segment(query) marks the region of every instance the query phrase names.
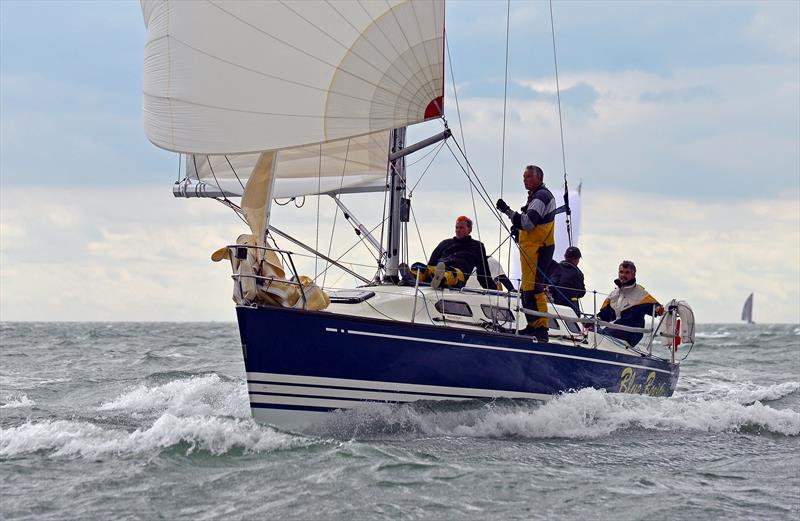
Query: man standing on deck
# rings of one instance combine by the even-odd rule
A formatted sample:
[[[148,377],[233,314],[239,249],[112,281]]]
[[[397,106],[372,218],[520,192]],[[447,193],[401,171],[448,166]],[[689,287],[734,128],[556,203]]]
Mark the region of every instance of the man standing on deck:
[[[512,228],[519,230],[520,261],[522,276],[521,287],[523,308],[533,309],[543,313],[547,313],[547,299],[544,291],[545,285],[543,279],[554,253],[554,224],[556,205],[555,198],[543,183],[543,171],[539,166],[527,165],[523,173],[523,183],[528,192],[527,201],[519,213],[513,210],[500,198],[496,205],[497,209],[508,216],[512,222]],[[520,333],[534,336],[541,342],[548,342],[548,318],[531,315],[527,315],[527,325]]]
[[[645,324],[644,315],[650,315],[654,317],[663,315],[664,309],[641,285],[636,284],[636,266],[632,261],[624,260],[619,266],[618,277],[614,282],[617,287],[609,295],[604,301],[598,314],[598,318],[604,321],[626,326],[643,328]],[[642,338],[644,334],[608,328],[604,328],[600,333],[624,340],[633,348]]]

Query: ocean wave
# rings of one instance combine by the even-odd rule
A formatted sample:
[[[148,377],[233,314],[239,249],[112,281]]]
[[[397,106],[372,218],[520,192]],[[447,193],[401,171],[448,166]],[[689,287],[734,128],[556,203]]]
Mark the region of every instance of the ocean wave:
[[[750,404],[756,402],[774,401],[795,393],[800,389],[800,382],[786,382],[764,386],[756,384],[752,382],[744,382],[735,386],[723,386],[719,388],[706,391],[707,395],[703,398],[708,400],[708,395],[723,400],[730,400],[740,404]]]
[[[775,401],[797,392],[800,388],[800,382],[794,381],[766,385],[762,385],[749,381],[740,382],[735,373],[726,375],[709,369],[707,376],[687,376],[682,378],[681,385],[688,389],[683,391],[678,396],[685,399],[704,401],[715,400],[727,400],[742,404],[751,404],[758,401],[763,402]]]
[[[758,402],[747,405],[728,400],[693,401],[612,394],[592,389],[584,389],[577,392],[559,396],[540,406],[514,403],[498,403],[468,410],[441,410],[438,404],[423,408],[416,404],[399,406],[372,404],[359,410],[341,412],[321,432],[340,437],[349,421],[351,434],[355,437],[406,432],[434,436],[456,436],[502,438],[511,437],[534,438],[599,438],[620,430],[633,428],[655,430],[721,432],[728,431],[767,432],[789,436],[800,435],[800,413],[789,410],[778,410]]]
[[[105,428],[86,421],[71,421],[65,420],[28,422],[18,426],[0,430],[0,457],[10,457],[39,452],[46,452],[55,457],[78,457],[97,458],[116,455],[136,455],[186,445],[186,453],[190,454],[196,451],[205,451],[218,456],[236,449],[249,453],[270,452],[312,445],[322,442],[282,433],[249,420],[215,417],[180,417],[165,413],[149,427],[129,432],[124,430]]]
[[[731,332],[725,331],[716,331],[712,332],[695,332],[695,338],[706,339],[713,339],[728,338],[732,336]]]
[[[250,418],[250,413],[246,384],[241,381],[225,381],[216,374],[181,378],[157,385],[140,384],[117,397],[100,405],[97,410],[107,412],[148,413],[169,413],[176,416],[192,416],[196,415],[231,416],[241,418]]]
[[[21,394],[19,395],[13,395],[7,398],[4,404],[0,405],[0,409],[7,409],[16,408],[31,407],[37,404],[32,400],[25,394]]]

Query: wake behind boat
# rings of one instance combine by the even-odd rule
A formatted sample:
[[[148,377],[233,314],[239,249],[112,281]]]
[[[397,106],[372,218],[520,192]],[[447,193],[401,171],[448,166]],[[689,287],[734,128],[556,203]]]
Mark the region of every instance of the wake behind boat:
[[[145,129],[152,142],[185,158],[186,177],[173,187],[176,197],[213,197],[242,215],[251,231],[213,254],[213,261],[230,260],[251,408],[255,419],[290,429],[324,420],[329,411],[354,408],[364,403],[511,398],[546,399],[563,392],[589,387],[613,392],[671,396],[679,377],[678,347],[694,341],[694,320],[688,304],[674,300],[666,305],[666,314],[646,328],[601,321],[596,308],[588,317],[550,301],[544,309],[525,308],[523,292],[481,288],[467,272],[464,286],[445,288],[415,278],[411,285],[401,269],[408,262],[405,238],[411,217],[405,161],[410,154],[441,142],[450,143],[451,134],[444,121],[444,1],[384,3],[362,1],[281,3],[188,3],[157,1],[141,2],[148,31],[144,79]],[[272,200],[328,194],[375,256],[375,275],[366,277],[277,228],[270,218]],[[322,287],[296,269],[294,254],[277,242],[288,241],[363,282],[350,289]],[[372,194],[384,200],[385,243],[343,204],[342,194]],[[445,124],[442,133],[407,147],[405,126],[438,119]],[[456,141],[464,173],[485,202],[491,199]],[[548,325],[549,341],[519,333],[532,316]],[[566,176],[563,235],[573,244]],[[613,336],[616,330],[647,336],[635,346]]]

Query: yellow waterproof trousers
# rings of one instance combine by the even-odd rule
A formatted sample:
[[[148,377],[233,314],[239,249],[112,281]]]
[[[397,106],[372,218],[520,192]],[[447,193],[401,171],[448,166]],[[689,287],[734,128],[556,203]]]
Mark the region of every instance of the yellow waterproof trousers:
[[[466,278],[460,269],[447,266],[442,283],[442,287],[449,287],[464,286]],[[435,266],[427,266],[425,270],[410,269],[414,275],[416,275],[419,282],[427,282],[431,280],[435,271]]]
[[[544,292],[544,277],[552,260],[554,251],[554,222],[538,225],[532,230],[521,230],[519,239],[521,272],[522,278],[521,283],[522,303],[524,308],[536,310],[543,313],[547,313],[547,298]],[[548,328],[548,319],[544,317],[539,317],[532,315],[527,315],[528,327]]]

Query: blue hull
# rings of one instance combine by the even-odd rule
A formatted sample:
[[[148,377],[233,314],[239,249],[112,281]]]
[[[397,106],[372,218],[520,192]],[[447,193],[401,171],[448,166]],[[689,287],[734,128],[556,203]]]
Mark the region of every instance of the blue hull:
[[[256,308],[238,307],[237,312],[253,417],[270,423],[281,424],[285,418],[311,416],[285,413],[322,413],[337,409],[355,407],[366,401],[407,402],[418,400],[516,398],[546,399],[561,392],[589,387],[615,392],[668,396],[673,394],[679,375],[679,365],[638,355],[619,354],[587,348],[535,343],[528,337],[331,314],[283,308]],[[304,423],[291,420],[289,427]]]

